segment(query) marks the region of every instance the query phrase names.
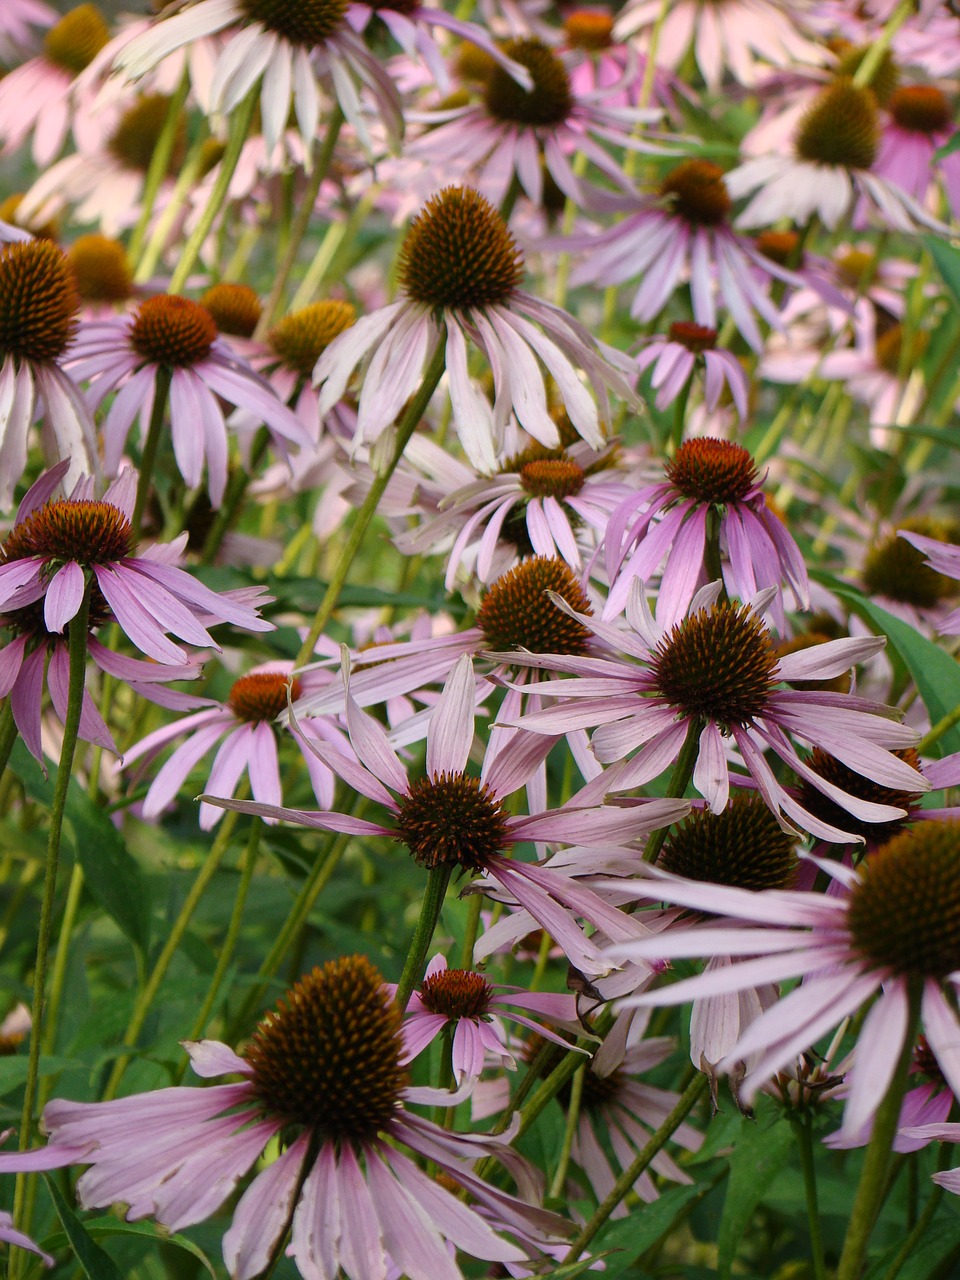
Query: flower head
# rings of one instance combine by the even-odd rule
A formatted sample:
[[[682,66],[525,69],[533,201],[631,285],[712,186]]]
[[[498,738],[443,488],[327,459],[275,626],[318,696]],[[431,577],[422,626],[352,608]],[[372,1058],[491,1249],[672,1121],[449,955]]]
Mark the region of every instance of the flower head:
[[[260,1023],[240,1056],[219,1041],[187,1043],[194,1070],[202,1076],[240,1075],[240,1082],[204,1088],[170,1088],[103,1103],[50,1102],[42,1118],[50,1146],[22,1156],[0,1157],[0,1168],[52,1168],[74,1163],[89,1164],[76,1189],[85,1208],[125,1203],[129,1220],[151,1216],[173,1231],[206,1219],[221,1206],[274,1137],[281,1140],[282,1154],[257,1173],[240,1199],[223,1242],[223,1258],[233,1280],[250,1280],[261,1273],[288,1229],[292,1238],[287,1250],[304,1276],[344,1274],[352,1280],[385,1273],[388,1256],[413,1280],[460,1279],[447,1251],[446,1240],[485,1260],[514,1264],[536,1254],[565,1233],[561,1220],[480,1181],[468,1167],[480,1156],[498,1155],[506,1140],[451,1134],[408,1111],[408,1104],[438,1104],[457,1097],[440,1090],[410,1088],[399,1012],[375,967],[363,956],[335,959],[305,975]],[[490,1214],[483,1217],[425,1174],[396,1144],[434,1162]],[[511,1168],[527,1168],[519,1157],[511,1155]]]
[[[549,411],[540,361],[555,381],[574,429],[595,448],[603,444],[603,427],[609,422],[608,387],[630,402],[634,399],[628,383],[582,326],[567,313],[520,290],[523,255],[499,214],[479,192],[465,187],[448,187],[428,201],[411,225],[401,251],[401,299],[364,318],[326,347],[313,375],[321,386],[320,411],[324,413],[341,399],[354,368],[372,352],[360,393],[357,442],[371,443],[391,425],[419,385],[423,369],[441,341],[445,341],[446,368],[457,431],[469,460],[482,470],[492,471],[511,411],[534,438],[550,449],[561,443]],[[467,369],[468,340],[483,352],[493,371],[495,397],[492,409],[471,381]],[[599,408],[582,383],[580,369],[600,398]]]

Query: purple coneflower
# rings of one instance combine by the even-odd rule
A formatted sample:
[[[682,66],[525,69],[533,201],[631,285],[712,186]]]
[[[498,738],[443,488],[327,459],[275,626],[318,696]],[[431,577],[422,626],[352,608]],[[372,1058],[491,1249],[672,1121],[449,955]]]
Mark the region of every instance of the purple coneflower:
[[[629,190],[630,182],[605,145],[652,152],[661,149],[636,137],[637,127],[659,119],[660,111],[610,105],[610,94],[606,85],[585,94],[575,92],[563,61],[540,38],[509,39],[503,47],[508,57],[529,71],[533,85],[528,91],[502,66],[494,66],[486,78],[482,102],[431,113],[422,117],[433,126],[406,149],[408,156],[470,176],[486,197],[501,205],[514,178],[537,208],[544,199],[544,168],[562,192],[581,208],[591,203],[591,189],[575,174],[571,161],[581,154],[619,188]]]
[[[704,403],[708,413],[714,413],[725,386],[736,407],[738,418],[743,419],[747,415],[749,384],[744,368],[731,352],[716,347],[717,333],[715,329],[687,321],[671,323],[668,335],[656,335],[644,341],[636,360],[640,373],[652,365],[651,386],[657,392],[655,403],[658,410],[663,410],[676,401],[690,381],[698,364],[702,361],[704,372]]]
[[[737,222],[744,227],[766,226],[788,217],[801,226],[816,214],[827,229],[833,230],[849,215],[858,199],[877,212],[882,223],[903,232],[913,232],[923,226],[943,233],[944,225],[922,208],[912,196],[872,170],[879,149],[879,123],[876,99],[870,89],[858,86],[848,77],[839,77],[821,91],[801,119],[793,141],[793,154],[773,154],[750,159],[726,175],[727,188],[735,200],[756,192]]]
[[[722,569],[729,594],[749,600],[758,591],[788,583],[801,609],[809,606],[808,578],[802,554],[782,521],[766,504],[761,477],[750,453],[739,444],[707,437],[686,440],[664,466],[665,480],[639,489],[612,514],[606,533],[607,573],[612,584],[604,616],[610,618],[623,611],[633,581],[649,582],[663,565],[657,598],[657,620],[667,630],[683,617],[695,593],[719,566],[705,565],[708,536],[716,536],[726,557]],[[782,596],[778,589],[769,606],[780,623],[783,617]]]
[[[718,1065],[722,1071],[756,1054],[741,1089],[746,1101],[779,1070],[846,1018],[870,1006],[858,1036],[841,1131],[843,1138],[858,1137],[884,1097],[906,1041],[912,997],[918,998],[921,1027],[942,1075],[955,1093],[960,1089],[960,1029],[955,1012],[960,968],[960,823],[927,822],[896,837],[854,871],[834,863],[821,864],[840,885],[839,894],[823,894],[770,890],[760,893],[696,883],[653,868],[648,884],[634,884],[640,897],[725,917],[720,921],[677,926],[656,935],[656,957],[730,956],[729,966],[626,999],[625,1007],[678,1004],[701,995],[739,990],[757,983],[804,979],[795,989],[756,1019]],[[654,953],[642,942],[613,948],[616,958],[638,960]]]
[[[372,443],[391,425],[420,384],[424,370],[445,332],[446,369],[455,425],[468,459],[481,470],[494,471],[503,432],[512,411],[533,438],[550,449],[560,445],[557,427],[549,412],[540,361],[552,377],[573,427],[594,449],[604,445],[603,429],[609,422],[608,388],[632,404],[635,398],[623,374],[607,360],[616,353],[599,347],[588,331],[566,312],[519,289],[524,257],[499,214],[481,194],[467,187],[448,187],[430,199],[412,223],[402,247],[399,277],[402,299],[363,317],[328,345],[317,365],[314,379],[321,383],[320,412],[325,413],[342,398],[354,368],[372,352],[360,392],[357,443]],[[481,349],[493,372],[495,399],[492,409],[468,374],[468,341]],[[579,368],[601,400],[599,408],[581,380]]]
[[[274,1138],[281,1137],[283,1152],[258,1172],[237,1204],[223,1242],[223,1258],[232,1280],[249,1280],[265,1271],[291,1232],[287,1251],[304,1277],[345,1275],[351,1280],[385,1275],[388,1257],[413,1280],[462,1280],[462,1272],[448,1252],[447,1240],[473,1257],[504,1263],[521,1262],[567,1234],[562,1220],[478,1179],[468,1166],[479,1157],[501,1158],[528,1194],[535,1184],[532,1169],[507,1146],[508,1139],[448,1132],[409,1111],[408,1105],[448,1104],[459,1096],[431,1088],[410,1088],[405,1067],[401,1016],[375,968],[361,955],[333,960],[305,975],[260,1023],[241,1056],[219,1041],[186,1043],[195,1073],[205,1077],[240,1075],[240,1082],[204,1088],[175,1087],[101,1103],[49,1102],[42,1120],[51,1143],[36,1151],[0,1157],[0,1169],[11,1172],[89,1163],[76,1188],[85,1208],[124,1203],[129,1221],[151,1216],[173,1232],[203,1220],[219,1209]],[[397,1144],[432,1162],[488,1211],[496,1227],[426,1173]]]
[[[15,151],[33,134],[32,157],[37,166],[43,169],[57,157],[71,128],[80,144],[92,145],[102,136],[103,122],[71,101],[79,73],[85,69],[109,39],[109,27],[95,4],[85,3],[77,6],[58,19],[48,8],[31,0],[12,0],[4,5],[0,26],[11,17],[23,23],[14,27],[14,35],[25,31],[25,21],[40,22],[46,14],[55,22],[44,35],[42,52],[6,74],[0,82],[0,142],[6,151]]]
[[[571,275],[572,285],[590,283],[604,286],[639,281],[630,309],[633,316],[642,322],[652,321],[668,302],[683,279],[689,283],[694,320],[700,325],[716,329],[718,303],[727,309],[746,341],[757,351],[764,346],[757,316],[772,326],[780,326],[778,311],[766,292],[771,276],[798,286],[802,279],[762,254],[748,238],[739,235],[729,226],[728,217],[732,205],[723,170],[712,162],[697,159],[684,161],[669,172],[654,195],[635,195],[616,204],[626,216],[609,230],[568,238],[563,244],[584,253],[584,260]]]
[[[171,543],[151,546],[139,554],[135,551],[130,520],[134,498],[135,474],[126,470],[100,500],[85,495],[92,486],[84,485],[69,498],[53,498],[66,468],[65,462],[38,480],[22,501],[14,526],[0,547],[0,609],[6,617],[42,601],[43,621],[48,632],[60,633],[77,614],[86,592],[90,591],[90,610],[97,626],[113,618],[136,647],[160,664],[185,664],[188,655],[168,636],[168,632],[194,645],[218,647],[206,628],[209,623],[228,621],[249,631],[273,630],[250,603],[215,593],[176,565],[187,535]]]
[[[439,514],[395,538],[396,544],[406,553],[422,553],[446,548],[451,536],[445,581],[446,590],[452,590],[462,563],[475,562],[477,578],[484,584],[501,575],[513,561],[532,555],[563,559],[577,574],[595,549],[614,510],[632,494],[614,447],[599,454],[580,440],[568,448],[548,449],[535,443],[504,461],[495,475],[478,476],[473,472],[464,484],[463,467],[456,464],[460,480],[441,498]]]
[[[956,132],[954,107],[942,90],[934,85],[902,85],[894,91],[886,105],[889,118],[884,124],[874,171],[889,179],[919,202],[924,203],[934,181],[934,170],[939,171],[948,201],[955,215],[960,211],[960,154],[956,150],[937,159],[936,153],[947,144]]]
[[[57,12],[41,0],[8,0],[0,14],[0,61],[8,65],[29,54],[36,45],[36,35],[32,28],[50,28],[58,19]]]
[[[288,696],[295,699],[301,695],[304,682],[291,676],[293,663],[272,664],[246,672],[235,681],[224,704],[209,704],[192,715],[153,732],[124,753],[125,768],[137,761],[152,762],[169,744],[182,736],[185,740],[166,761],[148,789],[143,805],[143,818],[155,820],[172,801],[194,767],[221,742],[203,790],[214,795],[232,797],[244,773],[248,775],[255,800],[281,805],[282,799],[276,720],[286,709]],[[305,738],[334,742],[343,753],[350,750],[344,734],[330,720],[314,717],[300,719],[298,741],[318,803],[325,807],[333,803],[335,776],[303,743]],[[222,816],[223,811],[207,804],[200,804],[200,829],[210,830]],[[315,667],[307,678],[308,683],[321,672]]]
[[[223,42],[209,90],[209,110],[229,116],[258,84],[264,136],[271,151],[280,139],[292,107],[303,142],[309,153],[318,135],[322,90],[332,90],[341,110],[365,147],[371,146],[359,89],[364,86],[375,100],[381,118],[394,139],[403,133],[403,120],[396,91],[379,60],[370,53],[347,20],[350,0],[307,0],[279,4],[271,0],[204,0],[160,19],[150,29],[126,43],[117,54],[116,65],[132,79],[138,79],[172,53],[197,41],[222,32]]]
[[[10,507],[14,489],[26,466],[28,432],[37,415],[38,401],[45,411],[42,438],[47,452],[70,461],[70,484],[93,470],[96,453],[93,420],[80,390],[60,365],[75,337],[78,321],[79,299],[65,255],[49,241],[28,239],[0,245],[0,478],[0,507]]]
[[[315,812],[246,802],[207,799],[229,808],[319,829],[391,838],[405,845],[419,866],[486,874],[549,932],[579,971],[595,975],[607,969],[596,946],[574,920],[578,914],[611,937],[633,933],[630,918],[558,872],[506,856],[521,841],[597,845],[629,842],[658,825],[673,821],[687,811],[685,802],[651,801],[631,809],[580,806],[576,795],[564,807],[520,816],[509,813],[504,801],[533,776],[553,745],[550,739],[515,733],[501,734],[486,754],[480,776],[465,772],[474,736],[476,684],[471,661],[465,654],[457,662],[429,719],[426,737],[426,764],[423,776],[411,778],[382,726],[358,706],[347,690],[346,719],[355,758],[329,743],[310,741],[307,745],[337,775],[386,811],[387,822],[376,822],[332,811]]]
[[[777,778],[763,753],[769,748],[796,773],[856,816],[879,821],[902,815],[900,810],[860,801],[813,772],[798,754],[791,737],[824,747],[852,769],[900,790],[919,791],[929,789],[925,779],[887,749],[914,745],[918,733],[892,719],[888,709],[865,699],[815,688],[780,688],[783,682],[828,680],[880,650],[884,641],[876,636],[840,639],[780,657],[759,611],[772,592],[765,592],[751,605],[720,601],[721,584],[716,581],[695,594],[686,617],[667,631],[654,621],[638,583],[634,583],[627,604],[628,631],[582,616],[579,620],[625,657],[583,658],[517,655],[516,663],[566,673],[570,678],[542,681],[537,690],[558,699],[554,705],[523,715],[515,724],[546,735],[595,726],[591,746],[599,762],[613,765],[580,792],[585,801],[595,801],[608,792],[631,790],[657,777],[677,760],[689,734],[696,734],[698,746],[691,782],[716,813],[728,803],[730,780],[727,745],[731,738],[767,804],[825,840],[849,842],[850,834],[822,822],[803,808]]]
[[[708,87],[714,92],[719,92],[726,71],[742,84],[753,85],[758,78],[758,63],[786,67],[795,62],[816,64],[825,60],[824,51],[804,35],[800,23],[810,5],[779,0],[725,0],[722,5],[707,0],[675,0],[669,7],[660,32],[657,53],[658,62],[673,69],[678,68],[689,50],[693,48],[697,64]],[[653,28],[660,20],[663,7],[660,0],[632,0],[623,7],[614,34],[621,39]]]
[[[162,295],[146,300],[133,315],[114,317],[86,324],[69,357],[74,376],[91,381],[88,399],[97,406],[113,391],[117,392],[103,424],[105,464],[108,473],[116,474],[131,426],[138,419],[145,439],[161,369],[169,375],[171,436],[177,464],[188,487],[199,485],[206,462],[210,497],[215,506],[222,500],[228,472],[228,434],[220,399],[248,411],[253,421],[265,423],[283,449],[287,443],[310,444],[310,436],[301,422],[235,354],[219,335],[211,314],[199,304],[177,295]]]
[[[926,562],[933,570],[947,578],[960,579],[960,547],[917,532],[901,528],[897,534],[926,555]],[[960,634],[960,607],[938,622],[938,629],[944,634]]]
[[[936,1138],[926,1126],[941,1126],[946,1123],[956,1101],[953,1093],[925,1037],[921,1035],[915,1048],[909,1072],[913,1086],[905,1093],[897,1125],[897,1132],[892,1149],[900,1154],[920,1150]],[[841,1149],[867,1145],[872,1133],[872,1123],[868,1121],[859,1134],[839,1132],[827,1136],[823,1141],[826,1146]],[[849,1090],[849,1086],[840,1086],[835,1095],[843,1098]]]
[[[445,958],[438,954],[428,964],[420,988],[411,995],[403,1030],[407,1058],[412,1060],[443,1032],[452,1027],[452,1072],[458,1086],[467,1078],[477,1077],[490,1059],[511,1070],[516,1070],[516,1061],[509,1048],[502,1019],[506,1017],[567,1048],[570,1043],[527,1015],[526,1011],[540,1018],[577,1024],[577,1001],[574,995],[548,992],[528,992],[522,988],[491,983],[481,974],[473,971],[448,968]]]

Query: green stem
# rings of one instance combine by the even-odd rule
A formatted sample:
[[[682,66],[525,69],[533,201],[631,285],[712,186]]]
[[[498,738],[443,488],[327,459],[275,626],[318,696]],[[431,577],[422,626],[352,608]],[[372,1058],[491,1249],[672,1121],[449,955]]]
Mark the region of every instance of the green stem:
[[[263,824],[261,818],[253,817],[248,840],[243,857],[240,880],[231,915],[210,986],[194,1025],[189,1040],[197,1040],[203,1035],[226,973],[232,960],[239,936],[242,919],[252,879]]]
[[[468,970],[474,968],[473,954],[479,930],[480,918],[483,899],[482,894],[476,894],[469,899],[467,913],[467,920],[460,965],[462,969]]]
[[[684,429],[686,418],[686,412],[693,380],[692,375],[685,384],[674,403],[672,437],[673,453],[677,451],[683,443]]]
[[[919,1024],[922,986],[917,979],[909,979],[908,995],[909,1007],[906,1028],[897,1066],[886,1094],[874,1117],[871,1139],[868,1145],[843,1247],[836,1274],[836,1280],[859,1280],[866,1256],[869,1240],[881,1205],[891,1159],[892,1145],[895,1136]]]
[[[69,624],[69,672],[68,695],[63,737],[51,808],[44,881],[38,927],[38,936],[33,985],[32,1019],[27,1072],[19,1135],[19,1151],[30,1147],[33,1132],[33,1115],[38,1086],[40,1052],[44,1037],[44,1007],[46,978],[63,822],[78,737],[85,681],[90,600],[90,588],[88,583],[79,610]],[[26,1176],[17,1174],[14,1202],[14,1220],[21,1220],[27,1189]]]
[[[704,568],[709,582],[719,581],[721,589],[720,602],[726,602],[728,598],[724,584],[720,546],[720,530],[721,520],[720,513],[716,506],[712,505],[707,510],[704,552]]]
[[[917,754],[923,754],[945,734],[958,723],[960,723],[960,704],[938,721],[916,745]]]
[[[440,865],[430,869],[417,924],[400,978],[395,999],[401,1013],[405,1011],[415,985],[422,975],[428,950],[433,937],[445,896],[452,869],[451,865]]]
[[[555,1172],[548,1193],[550,1198],[558,1198],[562,1196],[579,1120],[581,1103],[587,1066],[584,1062],[575,1072],[572,1080],[570,1101],[568,1109],[563,1141]]]
[[[302,929],[317,898],[329,882],[343,854],[353,837],[345,832],[331,839],[325,856],[318,858],[305,880],[295,901],[272,947],[263,961],[257,974],[258,982],[250,991],[228,1028],[226,1039],[230,1044],[248,1028],[251,1015],[263,1002],[269,984],[281,966],[289,948]],[[368,803],[362,797],[351,811],[354,816],[361,816]]]
[[[935,1183],[933,1190],[916,1222],[904,1240],[890,1267],[883,1276],[881,1280],[895,1280],[917,1245],[923,1241],[943,1197],[944,1189]],[[938,1170],[942,1171],[950,1161],[951,1148],[943,1143],[938,1164]]]
[[[165,365],[160,365],[157,370],[154,391],[154,398],[148,431],[141,458],[134,510],[131,522],[133,540],[139,537],[143,515],[150,490],[155,462],[163,429],[163,424],[173,373],[172,367]]]
[[[153,230],[134,271],[134,283],[142,285],[153,277],[162,254],[169,243],[178,218],[188,197],[195,191],[197,183],[203,175],[208,161],[208,153],[204,139],[197,139],[193,144],[177,177],[173,191],[156,220]]]
[[[814,1272],[815,1280],[827,1280],[827,1275],[824,1256],[812,1138],[812,1129],[808,1117],[804,1116],[791,1121],[797,1142],[803,1179],[808,1222],[809,1240]]]
[[[858,87],[869,87],[884,55],[890,47],[893,37],[914,9],[913,0],[901,0],[900,4],[891,16],[877,40],[873,42],[857,68],[853,78],[853,84]]]
[[[163,181],[169,170],[177,133],[177,125],[185,105],[189,88],[189,76],[185,68],[177,87],[169,102],[166,118],[151,157],[145,180],[141,203],[141,212],[131,237],[127,251],[130,262],[135,265],[139,262],[156,199]]]
[[[437,345],[420,387],[408,405],[397,429],[395,449],[392,459],[384,471],[375,475],[369,491],[357,513],[350,532],[308,634],[301,648],[296,664],[300,666],[309,661],[313,654],[315,645],[333,613],[354,559],[390,480],[443,375],[445,364],[445,330],[441,329]]]
[[[666,1118],[628,1167],[622,1172],[610,1192],[571,1244],[563,1262],[568,1263],[576,1261],[632,1187],[707,1090],[709,1081],[706,1075],[697,1072]]]
[[[236,515],[248,486],[267,450],[270,438],[268,429],[264,427],[257,432],[248,463],[235,469],[230,478],[224,500],[219,509],[203,546],[202,563],[207,564],[212,563]]]
[[[511,177],[509,185],[498,212],[504,223],[508,223],[522,189],[518,176],[515,171]]]
[[[175,955],[204,893],[212,880],[229,845],[240,814],[232,811],[227,813],[175,921],[170,928],[167,938],[142,991],[138,997],[124,1033],[123,1044],[129,1047],[134,1046]],[[131,1054],[124,1054],[117,1059],[109,1077],[103,1095],[103,1101],[114,1097],[131,1058]]]
[[[329,122],[321,151],[314,166],[306,189],[300,198],[298,211],[290,229],[289,239],[254,334],[254,339],[263,340],[274,321],[287,284],[315,208],[321,185],[327,175],[344,119],[342,111],[338,105],[334,110]]]
[[[9,697],[4,702],[0,715],[0,777],[2,777],[7,765],[14,744],[19,737]]]
[[[208,202],[184,247],[170,281],[168,292],[172,294],[180,293],[198,258],[204,243],[227,198],[229,190],[254,113],[258,97],[260,85],[258,81],[238,107],[231,120],[229,137]]]
[[[700,717],[691,719],[685,739],[667,785],[665,798],[680,798],[684,795],[693,775],[699,748],[699,739],[704,727]],[[656,861],[667,835],[667,828],[663,827],[653,832],[648,838],[642,859],[650,864]]]

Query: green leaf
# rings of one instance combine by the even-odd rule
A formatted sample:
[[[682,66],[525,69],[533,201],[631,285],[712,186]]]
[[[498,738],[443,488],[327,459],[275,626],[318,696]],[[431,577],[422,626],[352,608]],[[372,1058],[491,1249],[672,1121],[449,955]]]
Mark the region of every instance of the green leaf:
[[[933,159],[938,162],[959,150],[960,150],[960,129],[940,147],[934,152]]]
[[[717,1273],[721,1280],[728,1280],[736,1255],[753,1215],[779,1172],[785,1165],[793,1146],[793,1135],[789,1123],[767,1112],[766,1117],[755,1122],[744,1119],[730,1159],[730,1176],[719,1228]]]
[[[960,704],[960,665],[952,656],[917,632],[913,627],[850,589],[839,589],[836,593],[849,602],[854,611],[867,618],[883,633],[899,655],[915,683],[928,713],[931,724],[935,725]],[[947,754],[960,750],[960,724],[945,732],[934,749],[941,753]]]
[[[152,1223],[148,1222],[131,1223],[111,1217],[102,1217],[82,1223],[87,1235],[93,1240],[113,1236],[131,1236],[143,1238],[152,1242],[173,1245],[193,1255],[213,1278],[217,1280],[216,1269],[203,1251],[192,1241],[180,1234],[169,1235]],[[66,1233],[56,1233],[43,1241],[42,1247],[48,1252],[55,1252],[69,1243]]]
[[[28,1074],[28,1058],[25,1054],[0,1058],[0,1097],[25,1084]],[[57,1074],[68,1068],[83,1068],[83,1064],[70,1059],[44,1055],[39,1060],[39,1076],[45,1077]]]
[[[49,1174],[43,1173],[44,1178],[67,1239],[85,1276],[90,1280],[124,1280],[123,1275],[109,1256],[95,1243],[63,1197]]]
[[[598,1238],[597,1244],[610,1255],[604,1275],[605,1280],[611,1280],[627,1271],[640,1256],[655,1245],[672,1227],[691,1202],[704,1194],[704,1189],[696,1185],[672,1187],[662,1192],[658,1199],[648,1204],[640,1204],[631,1209],[628,1216],[610,1224]]]
[[[134,946],[146,951],[149,940],[149,898],[139,867],[106,813],[80,787],[71,787],[66,803],[63,841],[83,869],[86,886],[91,896]],[[39,766],[19,740],[11,752],[10,767],[23,784],[29,796],[49,812],[52,805],[57,769],[51,765],[48,778],[44,778]]]
[[[960,251],[946,241],[932,236],[923,236],[923,242],[934,261],[947,287],[952,294],[956,304],[960,307]]]

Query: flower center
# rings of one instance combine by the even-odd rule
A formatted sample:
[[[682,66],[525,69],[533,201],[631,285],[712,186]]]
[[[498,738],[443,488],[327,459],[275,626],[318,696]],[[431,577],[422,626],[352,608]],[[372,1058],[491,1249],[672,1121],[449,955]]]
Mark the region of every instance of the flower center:
[[[757,891],[792,887],[797,867],[794,837],[784,832],[767,804],[758,796],[740,794],[720,814],[707,810],[697,810],[669,835],[658,864],[671,873],[689,879]]]
[[[430,199],[411,224],[400,253],[399,280],[402,289],[413,299],[434,307],[471,308],[506,302],[523,279],[523,255],[500,215],[484,197],[469,187],[448,187]]]
[[[241,7],[249,20],[258,22],[271,31],[284,38],[291,43],[309,47],[324,43],[341,29],[349,5],[348,0],[241,0]]]
[[[818,776],[856,798],[870,802],[898,807],[910,814],[919,805],[922,793],[901,791],[886,787],[854,771],[833,756],[819,748],[814,748],[806,763]],[[902,830],[907,819],[894,819],[888,822],[872,823],[859,819],[808,782],[802,781],[800,787],[800,801],[807,810],[831,825],[864,839],[870,849],[883,845]],[[919,771],[920,765],[919,758],[913,747],[892,753]]]
[[[767,230],[755,237],[755,246],[762,255],[783,267],[794,263],[799,237],[798,233],[793,231],[785,231]]]
[[[366,0],[374,11],[388,10],[409,16],[420,6],[421,0]]]
[[[201,305],[178,295],[160,295],[147,300],[140,306],[130,331],[130,342],[135,351],[153,363],[171,366],[186,366],[206,359],[217,336],[216,325],[210,313]]]
[[[400,798],[397,822],[398,840],[406,845],[418,865],[431,869],[438,866],[461,867],[471,871],[481,869],[490,857],[500,852],[509,842],[506,825],[507,816],[497,798],[478,778],[461,773],[444,773],[421,779],[411,786],[409,794]]]
[[[4,563],[29,557],[39,557],[46,561],[61,562],[74,561],[82,566],[115,563],[131,555],[133,550],[132,529],[127,517],[117,506],[98,500],[73,500],[61,499],[49,503],[35,511],[11,530],[0,549],[0,554]]]
[[[513,60],[528,69],[534,83],[528,92],[499,64],[494,65],[486,83],[485,104],[490,115],[500,120],[527,126],[555,126],[565,122],[574,106],[569,76],[561,60],[540,39],[524,38],[506,41],[502,49]]]
[[[897,89],[890,97],[888,108],[895,122],[903,129],[926,135],[931,135],[947,130],[952,120],[951,107],[945,95],[934,86],[912,85]]]
[[[931,608],[956,594],[958,585],[956,581],[938,572],[925,562],[925,554],[894,532],[870,549],[863,570],[863,582],[870,592],[922,608]],[[935,520],[916,518],[902,523],[899,527],[955,545],[960,543],[960,528]]]
[[[95,233],[81,236],[67,249],[67,260],[80,296],[85,302],[102,303],[123,302],[131,296],[133,289],[133,280],[124,246],[118,241]]]
[[[260,672],[248,674],[240,678],[233,684],[228,699],[228,704],[238,719],[248,722],[272,722],[286,709],[288,687],[291,699],[295,701],[300,696],[300,682],[281,672]]]
[[[682,163],[668,173],[660,188],[660,195],[670,200],[673,211],[677,216],[695,225],[714,226],[724,223],[732,206],[722,169],[711,161],[691,160]]]
[[[695,354],[714,349],[718,335],[717,330],[688,321],[679,321],[671,323],[668,334],[670,340],[679,344]]]
[[[485,594],[475,624],[482,630],[489,648],[498,651],[524,648],[532,652],[581,655],[588,651],[591,634],[583,624],[557,608],[546,592],[559,594],[575,611],[588,616],[592,614],[590,603],[569,566],[561,559],[538,556],[525,560],[496,580]]]
[[[872,967],[893,970],[895,974],[941,979],[960,968],[960,823],[930,821],[901,832],[859,866],[859,881],[852,890],[848,918],[852,941]]]
[[[260,1023],[243,1054],[253,1069],[253,1089],[268,1113],[315,1130],[322,1137],[357,1143],[368,1141],[389,1126],[401,1104],[401,1093],[407,1083],[407,1073],[401,1066],[400,1013],[384,988],[381,975],[364,956],[353,956],[332,960],[304,976]]]
[[[868,87],[880,106],[887,106],[900,81],[900,70],[890,52],[887,48],[882,54],[872,73]],[[850,46],[841,51],[837,67],[837,76],[852,79],[872,46],[868,45]]]
[[[107,145],[110,152],[125,168],[146,174],[159,142],[161,133],[166,123],[170,105],[170,97],[162,94],[146,94],[137,100],[122,116]],[[186,148],[186,115],[181,111],[176,120],[173,147],[166,172],[168,176],[177,172],[182,164]]]
[[[218,332],[245,338],[252,337],[263,310],[257,292],[247,284],[219,283],[208,289],[201,298],[201,304],[212,316]]]
[[[750,453],[740,445],[719,439],[706,437],[687,440],[677,450],[673,458],[667,462],[664,469],[667,477],[683,497],[707,504],[721,505],[744,500],[756,487],[758,480],[756,465]]]
[[[526,493],[532,497],[562,499],[579,493],[585,481],[584,469],[572,460],[564,458],[545,458],[532,460],[523,464],[519,472],[520,483]]]
[[[838,256],[834,262],[845,283],[857,288],[874,271],[875,257],[873,253],[858,249],[851,249]]]
[[[764,711],[770,693],[778,682],[778,665],[769,633],[759,618],[746,605],[722,604],[699,610],[676,625],[658,645],[652,661],[652,672],[658,693],[687,716],[713,721],[727,732],[733,726],[745,726]]]
[[[355,309],[350,303],[336,300],[327,300],[314,303],[286,316],[269,333],[268,342],[287,367],[309,379],[321,354],[333,339],[355,323],[356,315]]]
[[[78,323],[79,298],[65,256],[57,246],[48,241],[34,240],[9,244],[0,249],[0,352],[39,363],[51,363],[61,356],[75,335]]]
[[[904,328],[898,323],[890,326],[875,340],[875,358],[880,368],[894,376],[900,376],[904,338]],[[910,359],[906,366],[907,373],[918,363],[926,348],[929,339],[925,331],[914,333],[910,345]]]
[[[593,10],[575,10],[566,17],[563,24],[570,47],[590,51],[601,51],[611,46],[613,42],[613,17],[609,14]]]
[[[428,1012],[444,1016],[452,1020],[462,1018],[480,1018],[487,1012],[493,992],[492,987],[481,974],[470,971],[455,969],[445,969],[424,980],[420,992],[423,1005]]]
[[[95,5],[87,3],[78,6],[66,13],[44,36],[43,52],[46,59],[75,76],[84,70],[110,39],[108,24]]]
[[[941,1088],[949,1087],[942,1069],[925,1036],[920,1035],[914,1052],[912,1066],[915,1072]]]
[[[801,119],[795,141],[796,153],[800,159],[815,163],[852,169],[869,169],[876,157],[879,140],[876,100],[871,90],[854,85],[850,79],[838,79],[822,91]]]

